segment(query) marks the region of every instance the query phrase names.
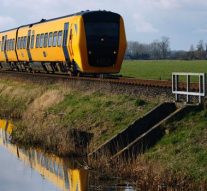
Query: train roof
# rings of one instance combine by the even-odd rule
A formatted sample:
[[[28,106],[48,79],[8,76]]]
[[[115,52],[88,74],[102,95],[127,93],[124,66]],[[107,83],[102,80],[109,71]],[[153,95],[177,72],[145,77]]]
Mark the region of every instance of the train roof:
[[[38,22],[28,24],[24,25],[11,29],[3,31],[0,31],[0,33],[3,33],[8,32],[13,30],[17,30],[17,29],[29,26],[33,27],[32,26],[34,25],[43,23],[50,22],[56,20],[65,18],[75,16],[83,16],[94,13],[98,13],[102,12],[102,13],[104,12],[114,14],[118,16],[119,16],[119,14],[111,12],[112,11],[101,10],[95,11],[85,10],[87,11],[82,11],[77,13],[63,16],[54,18],[52,19],[47,19],[49,20],[42,18],[44,19],[42,19]]]

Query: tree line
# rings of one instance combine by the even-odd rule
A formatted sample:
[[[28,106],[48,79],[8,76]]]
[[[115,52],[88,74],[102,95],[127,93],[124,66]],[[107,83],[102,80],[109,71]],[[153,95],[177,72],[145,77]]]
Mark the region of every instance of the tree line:
[[[159,60],[161,59],[188,60],[202,60],[207,59],[207,44],[206,42],[205,44],[203,40],[201,40],[195,45],[191,45],[188,51],[180,50],[174,50],[174,51],[170,49],[170,39],[167,37],[163,37],[159,40],[157,40],[149,44],[146,44],[132,41],[128,42],[128,45],[125,57],[127,59],[153,60],[155,59]]]

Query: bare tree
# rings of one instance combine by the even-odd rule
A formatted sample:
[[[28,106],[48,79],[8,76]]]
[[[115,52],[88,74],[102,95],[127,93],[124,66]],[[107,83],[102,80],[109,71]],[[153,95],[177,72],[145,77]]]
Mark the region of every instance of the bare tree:
[[[188,59],[191,60],[195,59],[196,55],[195,54],[195,49],[193,43],[190,47],[190,49],[188,53]]]
[[[165,37],[162,37],[160,44],[160,46],[162,57],[160,58],[165,59],[166,59],[170,50],[170,43],[169,38],[164,36]]]
[[[159,41],[154,41],[154,42],[150,44],[152,55],[152,59],[160,59],[161,58],[161,54],[160,43]]]
[[[137,42],[128,42],[128,46],[126,54],[126,58],[131,59],[167,59],[170,51],[170,42],[168,37],[162,37],[162,39],[161,40],[157,40],[152,43],[148,44],[145,44]]]
[[[205,59],[206,55],[205,56],[204,44],[203,40],[200,40],[197,45],[196,58],[199,59]]]

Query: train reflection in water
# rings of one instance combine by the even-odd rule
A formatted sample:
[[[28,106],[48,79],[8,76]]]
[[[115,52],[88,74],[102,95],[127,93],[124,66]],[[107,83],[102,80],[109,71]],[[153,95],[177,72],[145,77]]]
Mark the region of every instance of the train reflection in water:
[[[12,132],[13,126],[12,124],[5,120],[0,120],[0,146],[5,147],[7,151],[18,157],[20,160],[24,162],[25,166],[28,166],[35,170],[44,178],[55,185],[61,190],[66,191],[84,191],[88,190],[93,191],[99,190],[108,191],[135,191],[131,186],[127,186],[126,182],[118,179],[112,182],[100,181],[100,182],[94,177],[98,174],[90,172],[90,177],[89,175],[89,171],[79,168],[81,161],[77,162],[77,159],[74,160],[70,158],[70,160],[65,158],[60,158],[54,155],[44,153],[39,149],[27,149],[21,148],[15,145],[10,143],[10,133]]]
[[[8,151],[12,153],[18,157],[22,161],[27,165],[34,169],[45,178],[54,184],[59,188],[64,191],[68,190],[73,191],[83,191],[87,190],[88,186],[88,172],[85,170],[76,168],[76,165],[74,161],[72,162],[66,159],[60,158],[54,155],[46,154],[40,150],[28,149],[28,150],[20,148],[16,145],[10,144],[10,138],[7,132],[11,132],[13,127],[12,124],[4,120],[0,120],[0,145],[6,147]]]

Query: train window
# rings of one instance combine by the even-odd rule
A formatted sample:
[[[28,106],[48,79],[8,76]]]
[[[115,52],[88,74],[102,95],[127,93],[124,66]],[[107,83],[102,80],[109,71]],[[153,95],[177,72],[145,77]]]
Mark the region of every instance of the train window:
[[[10,42],[10,46],[9,50],[11,51],[12,50],[12,46],[13,40],[11,38]]]
[[[4,37],[2,37],[2,42],[1,51],[3,51],[4,43]]]
[[[6,46],[6,50],[9,51],[10,40],[7,40]]]
[[[15,50],[16,43],[16,39],[13,39],[13,50]]]
[[[48,33],[45,33],[44,40],[44,47],[47,47],[48,37]]]
[[[18,36],[17,48],[18,50],[20,47],[20,38]]]
[[[48,47],[51,47],[52,45],[53,35],[52,31],[50,34],[49,32],[49,36]]]
[[[4,52],[6,49],[6,40],[4,38],[3,50]]]
[[[13,39],[11,39],[10,46],[10,50],[13,50]]]
[[[21,37],[19,40],[19,49],[21,49]]]
[[[13,39],[11,39],[11,45],[10,50],[13,50]]]
[[[31,40],[30,48],[33,49],[34,47],[34,35],[32,35]]]
[[[9,45],[8,47],[9,40],[6,40],[6,51],[8,51],[8,49]]]
[[[24,50],[26,48],[27,38],[28,37],[24,37],[23,46]]]
[[[43,46],[44,40],[44,34],[41,34],[40,39],[40,48],[44,47]]]
[[[10,40],[6,40],[6,51],[8,51],[8,41]]]
[[[39,48],[40,39],[40,35],[37,35],[36,38],[36,48]]]
[[[17,49],[19,49],[19,38],[17,38]]]
[[[119,37],[119,23],[115,23],[111,22],[112,23],[104,22],[89,22],[85,24],[85,29],[87,37],[91,38],[98,37],[104,37],[115,38]]]
[[[9,48],[8,48],[10,52],[12,49],[12,40],[10,38],[9,43]]]
[[[9,48],[10,52],[12,49],[12,39],[10,39]]]
[[[18,37],[17,42],[17,49],[19,49],[19,45],[20,41]]]
[[[9,42],[9,49],[11,52],[12,48],[12,39],[10,39]]]
[[[13,50],[14,42],[12,38],[11,41],[11,50]]]
[[[19,38],[19,50],[21,46],[21,38]]]
[[[9,50],[13,50],[13,39],[11,39],[11,49]]]
[[[22,50],[24,43],[24,37],[21,37],[21,45],[20,46],[22,47],[20,47]]]
[[[58,46],[61,46],[62,42],[62,31],[59,31],[58,34]]]
[[[57,32],[54,32],[53,39],[53,47],[57,46]]]
[[[23,47],[24,41],[24,37],[21,37],[20,49],[24,48]]]
[[[15,46],[16,42],[14,38],[13,40],[13,50],[15,50]]]
[[[2,39],[1,46],[1,51],[3,51],[3,41]]]
[[[11,50],[13,50],[14,41],[15,40],[11,39]]]
[[[12,49],[12,40],[10,38],[9,43],[9,48],[8,48],[10,52]]]
[[[78,32],[78,25],[76,24],[75,23],[74,28],[75,26],[76,36]]]
[[[8,40],[6,40],[5,42],[6,46],[5,44],[5,50],[7,51],[8,44]]]

